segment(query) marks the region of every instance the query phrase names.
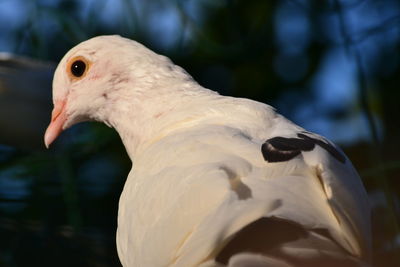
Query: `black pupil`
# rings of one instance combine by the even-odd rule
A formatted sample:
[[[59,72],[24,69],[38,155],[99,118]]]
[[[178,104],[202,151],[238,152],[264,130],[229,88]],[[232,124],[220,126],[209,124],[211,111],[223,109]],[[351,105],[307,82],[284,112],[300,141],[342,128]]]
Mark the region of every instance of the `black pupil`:
[[[74,62],[73,63],[71,66],[71,70],[72,74],[76,77],[81,77],[84,73],[86,68],[86,64],[82,61],[80,60],[78,60]]]

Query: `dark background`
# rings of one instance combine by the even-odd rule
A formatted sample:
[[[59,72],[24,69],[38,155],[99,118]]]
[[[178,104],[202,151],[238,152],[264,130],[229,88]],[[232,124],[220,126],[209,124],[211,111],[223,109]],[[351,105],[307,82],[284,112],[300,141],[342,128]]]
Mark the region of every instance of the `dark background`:
[[[51,79],[55,65],[71,47],[93,36],[104,34],[119,34],[143,43],[150,48],[169,57],[188,71],[202,85],[226,95],[251,98],[275,106],[278,111],[309,130],[322,134],[342,146],[358,170],[368,191],[373,209],[373,254],[374,266],[400,266],[399,202],[400,184],[400,141],[400,92],[400,0],[283,0],[279,1],[199,0],[134,0],[86,0],[82,1],[50,0],[0,0],[0,50],[14,54],[0,54],[0,266],[120,266],[116,253],[115,238],[118,198],[131,165],[118,136],[113,130],[97,123],[80,124],[62,134],[49,151],[44,149],[43,134],[50,117],[51,105]]]

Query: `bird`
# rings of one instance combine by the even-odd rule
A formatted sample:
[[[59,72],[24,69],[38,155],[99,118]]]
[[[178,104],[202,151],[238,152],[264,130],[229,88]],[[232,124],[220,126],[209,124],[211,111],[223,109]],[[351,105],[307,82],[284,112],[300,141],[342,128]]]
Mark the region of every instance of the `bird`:
[[[165,56],[157,54],[138,42],[116,35],[96,36],[80,43],[67,52],[56,68],[53,80],[53,109],[50,122],[44,136],[46,148],[66,129],[77,123],[85,121],[98,121],[116,129],[133,164],[120,197],[116,238],[118,255],[123,266],[272,266],[276,267],[301,266],[370,266],[371,250],[370,211],[367,194],[357,171],[341,149],[326,138],[306,130],[287,119],[269,105],[248,99],[225,96],[201,86],[182,68]]]

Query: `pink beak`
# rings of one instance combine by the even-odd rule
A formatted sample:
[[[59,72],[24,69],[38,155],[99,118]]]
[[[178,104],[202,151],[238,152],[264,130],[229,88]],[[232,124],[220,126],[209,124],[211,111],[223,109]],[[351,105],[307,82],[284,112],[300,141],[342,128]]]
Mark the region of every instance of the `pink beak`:
[[[50,144],[56,139],[63,130],[63,127],[65,122],[67,118],[65,111],[66,101],[64,100],[57,100],[59,101],[55,101],[54,108],[52,112],[51,121],[45,133],[44,137],[44,141],[46,148],[49,148]]]

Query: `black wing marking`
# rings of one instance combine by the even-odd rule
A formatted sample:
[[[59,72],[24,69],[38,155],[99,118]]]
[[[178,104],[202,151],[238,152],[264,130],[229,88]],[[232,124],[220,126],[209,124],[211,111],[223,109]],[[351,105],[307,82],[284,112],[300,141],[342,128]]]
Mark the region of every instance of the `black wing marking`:
[[[313,149],[315,145],[311,140],[296,138],[275,137],[267,140],[262,146],[262,153],[265,160],[269,162],[276,162],[287,161],[299,155],[303,151],[309,151]]]
[[[298,138],[276,137],[269,139],[262,145],[261,149],[264,159],[269,162],[281,162],[290,160],[294,158],[304,151],[310,151],[314,149],[315,145],[318,145],[323,148],[334,157],[334,158],[343,163],[345,163],[346,159],[344,155],[340,152],[332,145],[324,139],[320,139],[309,136],[303,133],[309,133],[307,132],[297,133]]]

